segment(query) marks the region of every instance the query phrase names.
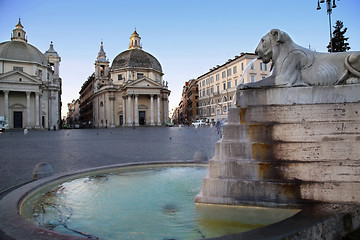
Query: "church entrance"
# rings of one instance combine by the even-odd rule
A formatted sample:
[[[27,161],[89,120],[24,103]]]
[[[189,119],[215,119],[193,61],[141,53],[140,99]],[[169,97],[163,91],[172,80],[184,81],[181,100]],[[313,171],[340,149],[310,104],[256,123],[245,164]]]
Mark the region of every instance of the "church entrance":
[[[145,111],[139,111],[139,125],[141,126],[142,125],[146,125]]]
[[[123,126],[123,115],[119,115],[119,122],[120,126]]]
[[[20,128],[24,127],[22,125],[23,120],[22,116],[22,112],[20,111],[14,111],[13,114],[13,124],[14,128]]]

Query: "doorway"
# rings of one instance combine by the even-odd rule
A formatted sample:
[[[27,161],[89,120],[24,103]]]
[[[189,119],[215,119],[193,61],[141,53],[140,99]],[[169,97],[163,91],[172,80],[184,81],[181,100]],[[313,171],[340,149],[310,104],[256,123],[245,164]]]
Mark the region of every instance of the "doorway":
[[[23,119],[22,112],[20,111],[14,111],[13,114],[13,124],[14,128],[21,128],[23,127],[22,122],[23,124]]]
[[[146,125],[145,111],[139,111],[139,125]]]
[[[120,126],[123,126],[123,115],[119,115],[119,120]]]

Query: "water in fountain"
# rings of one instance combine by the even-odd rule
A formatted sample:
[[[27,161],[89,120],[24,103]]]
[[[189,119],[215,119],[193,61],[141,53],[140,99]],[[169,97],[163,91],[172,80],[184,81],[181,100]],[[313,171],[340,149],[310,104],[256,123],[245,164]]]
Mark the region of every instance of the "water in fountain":
[[[279,220],[279,209],[276,210],[276,216],[272,213],[268,214],[266,209],[248,209],[236,207],[225,207],[209,205],[196,205],[193,200],[196,194],[201,189],[201,181],[207,172],[207,167],[155,167],[148,169],[137,168],[131,171],[109,172],[99,173],[95,175],[85,176],[52,185],[45,190],[37,192],[22,204],[21,214],[42,227],[58,232],[77,236],[81,235],[88,238],[115,239],[199,239],[207,237],[214,237],[244,231],[268,224]]]

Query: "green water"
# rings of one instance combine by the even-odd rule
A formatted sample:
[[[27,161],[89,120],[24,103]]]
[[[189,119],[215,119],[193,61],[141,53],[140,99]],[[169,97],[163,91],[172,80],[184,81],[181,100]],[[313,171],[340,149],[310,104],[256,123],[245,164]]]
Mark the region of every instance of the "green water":
[[[30,196],[22,205],[21,214],[40,226],[57,232],[71,235],[105,239],[199,239],[213,237],[242,232],[276,222],[295,214],[294,210],[263,208],[252,208],[195,204],[193,198],[200,192],[202,180],[208,171],[207,167],[195,166],[175,166],[170,167],[164,166],[153,167],[124,169],[84,176],[51,185],[39,190]]]

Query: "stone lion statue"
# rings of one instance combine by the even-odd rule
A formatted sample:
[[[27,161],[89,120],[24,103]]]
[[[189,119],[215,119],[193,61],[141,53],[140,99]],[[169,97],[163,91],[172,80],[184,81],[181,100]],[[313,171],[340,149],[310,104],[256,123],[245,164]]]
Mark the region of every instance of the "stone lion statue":
[[[257,82],[238,85],[238,89],[269,87],[282,87],[305,86],[316,86],[320,85],[325,86],[347,84],[360,83],[360,52],[321,53],[315,52],[300,46],[294,43],[288,34],[277,29],[273,29],[263,37],[257,47],[255,52],[264,63],[272,62],[271,68],[272,74],[266,78]]]

